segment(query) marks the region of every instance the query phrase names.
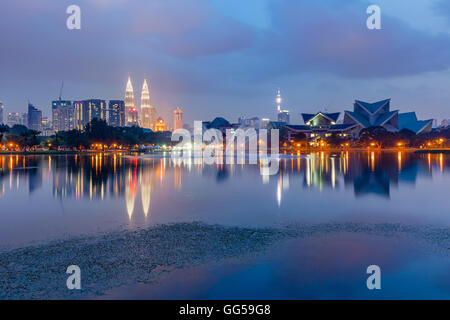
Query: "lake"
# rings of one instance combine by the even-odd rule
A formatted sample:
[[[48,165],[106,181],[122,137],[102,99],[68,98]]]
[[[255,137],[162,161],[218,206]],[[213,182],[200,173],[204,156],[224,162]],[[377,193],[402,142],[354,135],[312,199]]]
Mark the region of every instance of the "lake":
[[[174,163],[169,154],[132,156],[119,154],[71,155],[0,155],[0,275],[7,278],[6,288],[0,290],[0,298],[46,297],[63,298],[211,299],[235,298],[256,299],[311,299],[450,298],[450,156],[441,154],[417,154],[410,152],[349,151],[335,153],[285,154],[281,156],[279,173],[272,176],[262,176],[258,165],[239,164],[206,165],[187,161]],[[114,270],[125,274],[118,282],[97,279],[94,272],[98,266],[87,266],[89,289],[76,296],[56,290],[56,296],[46,292],[48,288],[37,280],[31,284],[23,283],[34,260],[38,266],[32,271],[42,275],[45,263],[64,260],[63,253],[51,251],[62,241],[65,249],[73,245],[97,251],[99,241],[108,242],[105,250],[127,251],[128,269]],[[382,290],[368,290],[366,285],[368,265],[379,265],[382,273]],[[142,258],[156,261],[147,269],[136,262]],[[146,253],[148,243],[159,243],[158,252]],[[25,249],[40,258],[22,258]],[[105,261],[115,266],[116,258],[110,255]],[[17,292],[17,282],[27,288]],[[129,248],[132,236],[137,247]],[[16,271],[23,277],[13,277],[9,274]],[[81,257],[78,263],[83,271],[83,261]],[[210,243],[204,246],[198,237]],[[65,269],[58,277],[65,279]],[[145,235],[147,242],[140,242]],[[163,257],[170,256],[169,263]]]

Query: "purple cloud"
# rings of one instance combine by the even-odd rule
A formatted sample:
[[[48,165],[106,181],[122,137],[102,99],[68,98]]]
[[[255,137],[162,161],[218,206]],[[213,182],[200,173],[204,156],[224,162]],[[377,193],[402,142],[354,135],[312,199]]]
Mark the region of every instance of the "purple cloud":
[[[411,75],[429,71],[434,71],[446,69],[450,66],[450,37],[446,35],[433,35],[412,29],[400,20],[386,15],[382,15],[382,30],[367,30],[366,25],[366,4],[355,0],[347,1],[345,5],[340,1],[325,1],[317,2],[293,0],[286,0],[271,7],[273,27],[260,53],[275,52],[274,60],[281,62],[279,69],[289,73],[314,71],[334,73],[345,77],[387,77]]]

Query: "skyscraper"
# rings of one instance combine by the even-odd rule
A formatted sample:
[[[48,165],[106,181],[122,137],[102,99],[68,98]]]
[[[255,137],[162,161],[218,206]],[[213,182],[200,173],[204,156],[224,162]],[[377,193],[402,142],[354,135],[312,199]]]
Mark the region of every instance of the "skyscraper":
[[[109,103],[109,124],[110,126],[119,127],[124,127],[125,125],[125,102],[122,100],[110,100]]]
[[[87,100],[89,111],[89,121],[91,121],[95,118],[99,120],[106,120],[106,102],[105,100],[97,99],[89,99],[91,100]]]
[[[127,82],[125,96],[125,106],[126,126],[137,126],[138,124],[138,111],[134,103],[134,94],[132,85],[130,76]]]
[[[42,111],[33,106],[30,102],[28,105],[28,127],[30,130],[41,131],[42,115]]]
[[[106,101],[99,99],[89,99],[91,100],[75,101],[73,102],[75,113],[75,128],[79,130],[83,130],[86,124],[87,124],[95,118],[99,120],[106,120]]]
[[[75,129],[75,109],[71,101],[61,100],[52,101],[52,119],[53,129],[55,132],[64,131],[69,131]]]
[[[180,109],[182,108],[177,107],[174,111],[174,127],[173,129],[175,130],[183,128],[183,111]]]
[[[2,102],[0,102],[0,124],[1,126],[4,122],[4,116],[3,118],[4,110],[4,106]]]
[[[144,80],[141,97],[141,127],[154,130],[154,128],[156,121],[156,111],[154,107],[150,105],[150,101],[148,85],[146,80]]]
[[[75,112],[75,129],[79,130],[83,130],[84,126],[89,122],[89,113],[87,105],[88,104],[84,101],[74,101],[73,104]]]
[[[27,112],[20,114],[19,124],[24,126],[28,127],[28,114]]]

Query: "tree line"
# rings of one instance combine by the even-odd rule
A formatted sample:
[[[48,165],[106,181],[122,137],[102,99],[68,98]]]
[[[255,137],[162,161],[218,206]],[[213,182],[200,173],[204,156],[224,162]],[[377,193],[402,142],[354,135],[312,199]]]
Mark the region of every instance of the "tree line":
[[[23,149],[30,149],[34,147],[47,147],[50,149],[57,149],[62,148],[78,150],[91,148],[94,145],[109,146],[120,146],[127,148],[142,144],[153,145],[160,145],[170,143],[170,132],[154,132],[136,126],[132,127],[113,127],[108,125],[105,121],[94,118],[91,122],[86,125],[83,130],[60,131],[49,137],[40,137],[38,131],[31,130],[22,125],[15,125],[11,128],[4,125],[0,126],[0,140],[2,144],[8,146],[12,144]]]

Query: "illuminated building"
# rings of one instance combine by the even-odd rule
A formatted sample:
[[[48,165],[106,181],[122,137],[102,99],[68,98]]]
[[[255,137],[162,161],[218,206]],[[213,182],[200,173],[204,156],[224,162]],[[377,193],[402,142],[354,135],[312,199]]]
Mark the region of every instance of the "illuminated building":
[[[41,131],[42,127],[42,111],[33,106],[30,102],[28,105],[28,127],[30,130]]]
[[[75,128],[79,130],[83,130],[86,125],[95,118],[99,120],[106,120],[106,101],[98,99],[90,99],[92,100],[76,101],[74,102],[75,118]]]
[[[156,122],[156,111],[154,107],[150,105],[150,101],[148,85],[146,80],[144,80],[141,97],[141,126],[142,128],[151,129],[153,130]]]
[[[125,124],[127,126],[138,126],[138,111],[134,103],[134,93],[130,77],[129,77],[127,82],[125,96],[125,119],[126,117]]]
[[[287,125],[284,127],[288,130],[289,142],[292,137],[298,134],[305,134],[309,138],[327,137],[333,134],[336,134],[340,136],[345,137],[349,136],[354,133],[357,129],[357,125],[352,123],[346,124],[337,124],[340,113],[332,113],[318,112],[315,114],[309,114],[303,113],[302,115],[305,125]]]
[[[64,131],[69,131],[75,129],[75,109],[71,101],[61,100],[57,100],[52,102],[52,117],[53,129],[55,132]]]
[[[280,112],[278,112],[278,119],[277,117],[278,122],[283,122],[287,124],[289,124],[290,120],[289,111],[287,110],[280,110]]]
[[[119,127],[124,127],[125,125],[125,104],[123,100],[110,100],[109,103],[109,124],[110,126]]]
[[[276,101],[277,105],[277,121],[279,122],[283,122],[287,124],[289,124],[290,120],[289,111],[287,110],[282,110],[281,107],[282,100],[280,90],[278,90],[277,93]]]
[[[183,128],[183,112],[178,106],[174,111],[174,127],[173,129],[175,130]]]
[[[380,126],[391,132],[397,132],[406,129],[417,134],[431,132],[433,123],[433,119],[427,120],[418,120],[415,112],[401,113],[397,110],[390,111],[390,99],[387,99],[372,103],[355,100],[354,107],[354,111],[345,111],[344,124],[357,124],[358,128],[358,132],[365,128]]]
[[[166,126],[164,121],[160,116],[157,120],[157,121],[155,125],[155,130],[153,131],[157,132],[161,132],[166,131]]]
[[[50,136],[54,134],[54,131],[52,125],[52,121],[47,117],[43,117],[41,123],[41,136]]]

